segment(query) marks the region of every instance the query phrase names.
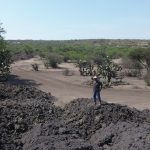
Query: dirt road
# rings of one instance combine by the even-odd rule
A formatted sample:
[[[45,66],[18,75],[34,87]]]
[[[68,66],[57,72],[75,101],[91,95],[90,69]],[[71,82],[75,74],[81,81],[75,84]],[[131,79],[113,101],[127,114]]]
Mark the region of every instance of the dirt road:
[[[35,84],[38,88],[46,92],[49,92],[57,98],[56,105],[63,106],[67,103],[76,98],[91,98],[92,96],[92,88],[79,84],[79,83],[82,79],[86,80],[82,77],[78,76],[79,75],[71,76],[63,76],[62,74],[62,70],[50,71],[44,71],[34,72],[30,70],[25,70],[17,66],[17,69],[15,66],[12,70],[12,74],[18,76],[16,80],[17,82],[21,79],[29,80],[30,82]],[[105,101],[109,102],[118,103],[132,107],[135,107],[139,109],[150,109],[150,91],[145,89],[117,89],[110,88],[112,89],[104,89],[102,92],[102,99]]]

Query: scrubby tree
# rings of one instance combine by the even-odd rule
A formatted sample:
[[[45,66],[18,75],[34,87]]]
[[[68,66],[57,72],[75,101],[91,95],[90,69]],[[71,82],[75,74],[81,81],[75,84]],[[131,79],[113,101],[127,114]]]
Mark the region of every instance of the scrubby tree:
[[[133,59],[136,60],[146,68],[147,72],[144,78],[144,79],[148,86],[150,86],[150,48],[146,48],[148,49],[136,49],[130,52],[129,56],[131,56],[129,57]]]
[[[130,52],[129,54],[130,58],[137,61],[144,66],[147,70],[147,71],[150,70],[150,48],[148,49],[136,49]]]
[[[127,57],[124,57],[122,60],[122,67],[125,68],[125,74],[124,75],[131,77],[137,77],[141,78],[142,76],[142,71],[143,67],[139,61],[131,59]]]
[[[44,65],[46,68],[47,69],[50,67],[54,68],[58,68],[58,63],[59,65],[62,61],[62,57],[58,54],[54,53],[47,53],[47,56],[42,55],[45,57],[42,57],[42,58]]]
[[[3,28],[1,27],[1,23],[0,25],[0,75],[1,79],[7,79],[8,76],[10,72],[11,57],[10,51],[6,49],[6,42],[4,40],[3,35],[5,32]]]

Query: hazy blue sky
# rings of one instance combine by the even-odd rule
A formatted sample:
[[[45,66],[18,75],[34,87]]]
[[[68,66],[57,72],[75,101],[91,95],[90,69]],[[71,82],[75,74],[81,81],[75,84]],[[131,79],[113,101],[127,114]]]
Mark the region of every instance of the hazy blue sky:
[[[111,38],[116,39],[120,38],[122,39],[126,38],[135,39],[150,39],[150,0],[0,0],[0,21],[7,32],[6,36],[5,34],[6,39],[45,39],[49,40],[72,39],[82,39]]]

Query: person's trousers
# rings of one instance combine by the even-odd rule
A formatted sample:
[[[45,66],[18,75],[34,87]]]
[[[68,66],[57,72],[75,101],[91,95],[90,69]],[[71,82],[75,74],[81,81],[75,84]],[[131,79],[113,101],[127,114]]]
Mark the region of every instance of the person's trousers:
[[[100,92],[99,90],[95,90],[93,95],[94,101],[95,103],[97,98],[98,98],[98,99],[101,103],[101,99]]]

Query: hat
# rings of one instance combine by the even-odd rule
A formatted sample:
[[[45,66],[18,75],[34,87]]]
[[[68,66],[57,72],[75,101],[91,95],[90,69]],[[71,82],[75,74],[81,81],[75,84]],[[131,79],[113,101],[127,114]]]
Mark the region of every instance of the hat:
[[[97,79],[97,76],[94,76],[93,79]]]

